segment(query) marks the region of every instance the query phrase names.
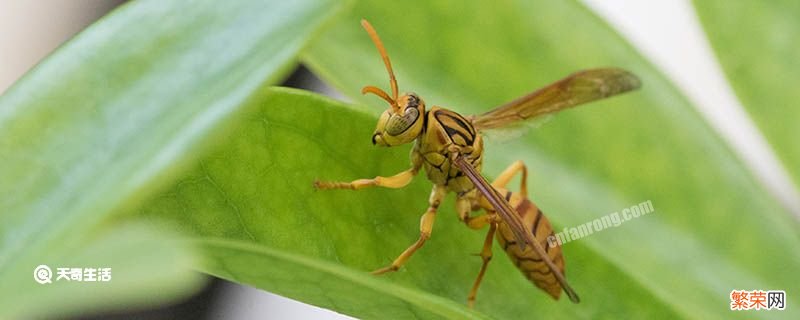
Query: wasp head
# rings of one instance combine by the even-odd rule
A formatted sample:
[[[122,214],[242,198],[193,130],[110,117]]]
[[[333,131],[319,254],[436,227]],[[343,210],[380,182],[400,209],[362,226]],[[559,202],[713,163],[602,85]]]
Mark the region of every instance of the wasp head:
[[[379,119],[374,133],[372,137],[373,144],[380,146],[393,146],[408,143],[417,138],[423,132],[423,119],[425,112],[425,104],[415,93],[408,93],[398,98],[394,104],[383,113]]]
[[[417,138],[423,131],[425,108],[424,102],[415,93],[407,93],[398,97],[398,86],[386,51],[381,41],[373,27],[365,19],[360,22],[378,49],[390,78],[391,96],[383,90],[373,86],[367,86],[362,89],[362,94],[373,93],[389,103],[389,107],[380,117],[375,131],[372,137],[373,144],[381,146],[393,146],[408,143]]]

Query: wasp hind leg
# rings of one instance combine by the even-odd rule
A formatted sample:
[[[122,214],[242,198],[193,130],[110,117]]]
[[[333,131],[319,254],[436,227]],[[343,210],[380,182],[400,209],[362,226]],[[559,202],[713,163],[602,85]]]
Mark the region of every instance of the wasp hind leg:
[[[458,195],[456,199],[456,211],[457,211],[459,220],[466,224],[470,229],[477,230],[481,229],[492,222],[495,222],[497,218],[495,215],[483,214],[475,216],[470,216],[470,212],[479,210],[480,208],[474,205],[477,201],[476,199],[477,195],[476,194],[477,190],[472,190],[464,194]]]
[[[492,182],[492,186],[496,188],[504,188],[517,173],[521,171],[520,192],[524,197],[528,197],[527,190],[527,169],[525,165],[521,160],[517,160],[508,167]]]
[[[475,302],[478,289],[483,278],[489,263],[492,258],[492,248],[495,230],[496,230],[496,223],[491,223],[489,230],[487,233],[482,250],[479,255],[482,260],[482,265],[478,275],[471,289],[467,299],[467,304],[469,308],[473,308]]]
[[[460,220],[466,224],[470,228],[474,230],[481,229],[488,224],[497,219],[497,217],[488,215],[470,216],[470,212],[478,209],[472,206],[475,202],[480,203],[482,202],[474,200],[477,196],[473,193],[477,190],[473,190],[472,192],[458,197],[456,205]],[[520,189],[520,194],[527,198],[527,169],[525,165],[522,161],[517,160],[508,167],[491,183],[494,188],[506,189],[504,188],[517,173],[521,172]],[[488,203],[480,206],[485,208],[489,207]]]
[[[397,271],[418,249],[422,247],[426,240],[430,238],[431,232],[435,218],[436,212],[447,191],[445,187],[436,185],[434,187],[429,200],[429,206],[427,210],[420,219],[420,235],[417,241],[410,246],[393,261],[389,266],[373,271],[372,274],[378,275],[390,272]]]

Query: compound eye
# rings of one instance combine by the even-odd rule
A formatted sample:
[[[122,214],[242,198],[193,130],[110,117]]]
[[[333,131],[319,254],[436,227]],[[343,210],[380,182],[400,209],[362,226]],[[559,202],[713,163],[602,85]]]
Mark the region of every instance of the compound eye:
[[[411,107],[415,108],[419,106],[419,98],[414,94],[412,93],[407,96],[407,107]]]
[[[392,115],[388,121],[386,128],[386,132],[391,135],[395,136],[400,134],[409,128],[419,117],[419,110],[416,108],[406,108],[404,113],[402,116],[395,114]]]

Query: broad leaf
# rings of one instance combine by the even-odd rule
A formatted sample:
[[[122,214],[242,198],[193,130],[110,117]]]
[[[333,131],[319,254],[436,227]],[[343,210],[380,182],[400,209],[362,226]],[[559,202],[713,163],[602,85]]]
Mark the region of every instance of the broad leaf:
[[[129,310],[178,301],[188,293],[196,290],[205,280],[200,274],[192,271],[201,261],[196,256],[195,249],[182,242],[171,232],[153,230],[152,226],[128,225],[120,227],[108,228],[87,243],[73,249],[51,250],[37,257],[37,263],[47,265],[51,272],[50,282],[39,284],[31,277],[36,266],[31,266],[24,274],[4,280],[3,287],[15,289],[2,292],[2,316],[9,319],[22,318],[64,317],[71,314],[80,315],[117,309]],[[59,268],[81,268],[81,281],[67,279],[70,274],[63,275]],[[110,278],[107,282],[100,278],[100,268],[109,268]],[[94,277],[87,276],[86,272],[92,273]],[[83,268],[95,269],[90,272]]]
[[[408,151],[404,148],[378,149],[369,142],[376,118],[346,105],[302,91],[278,88],[266,91],[251,100],[247,119],[223,138],[228,143],[201,160],[190,173],[139,211],[141,216],[157,218],[168,217],[180,222],[181,230],[215,242],[220,238],[256,243],[249,245],[234,243],[230,252],[223,246],[211,244],[212,263],[202,269],[209,273],[357,317],[428,318],[432,315],[450,318],[462,318],[472,315],[465,308],[466,297],[480,266],[480,258],[471,255],[480,251],[485,233],[471,231],[457,221],[450,196],[442,208],[431,239],[400,272],[376,279],[369,271],[385,265],[415,240],[418,234],[419,218],[426,208],[430,185],[421,175],[408,187],[401,190],[384,189],[317,191],[311,185],[315,179],[350,179],[398,172],[408,166]],[[590,300],[579,309],[565,301],[558,303],[526,281],[499,249],[478,298],[478,311],[490,316],[511,317],[533,311],[554,316],[573,317],[585,314],[675,315],[668,305],[657,300],[648,290],[580,243],[575,243],[568,261],[567,274]],[[608,291],[601,285],[591,286],[592,279],[604,279],[640,298],[616,301],[616,292]],[[330,263],[348,267],[349,271],[330,271]],[[448,304],[436,299],[428,301],[431,293],[448,299]],[[591,272],[578,272],[580,265],[591,265]],[[647,299],[649,307],[641,310],[639,299]],[[407,289],[400,289],[389,281],[398,283]],[[321,282],[317,287],[306,282]]]
[[[293,63],[297,53],[321,22],[338,11],[331,1],[298,1],[284,2],[238,1],[234,3],[144,1],[130,3],[93,25],[40,64],[0,98],[0,232],[0,315],[44,314],[121,305],[127,297],[143,297],[142,290],[153,289],[152,282],[172,277],[157,293],[145,296],[150,304],[182,295],[198,284],[199,276],[185,274],[190,256],[179,246],[153,240],[172,238],[159,233],[129,231],[119,236],[111,224],[99,225],[113,212],[128,211],[179,174],[183,166],[219,140],[213,138],[236,118],[240,105],[262,84],[278,82]],[[44,287],[30,279],[36,266],[45,262],[54,267],[95,267],[95,263],[114,266],[128,260],[134,265],[115,269],[115,281],[68,290],[78,285],[57,283]],[[92,289],[74,305],[65,306],[64,292],[80,293]],[[115,259],[125,252],[132,254],[127,260]],[[131,250],[133,242],[142,245]]]

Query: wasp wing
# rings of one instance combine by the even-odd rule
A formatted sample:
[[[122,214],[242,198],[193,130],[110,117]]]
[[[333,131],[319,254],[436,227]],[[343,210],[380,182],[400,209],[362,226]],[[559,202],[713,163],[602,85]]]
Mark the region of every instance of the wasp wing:
[[[531,242],[528,236],[531,231],[526,228],[524,223],[521,218],[503,197],[497,192],[495,188],[490,185],[475,168],[460,155],[456,158],[455,163],[459,168],[470,180],[484,197],[486,198],[503,220],[511,229],[518,241],[521,250],[524,249],[526,244]]]
[[[536,91],[498,107],[481,115],[472,116],[472,125],[479,130],[500,128],[526,120],[549,114],[584,103],[590,102],[636,89],[641,86],[640,80],[630,72],[616,68],[602,68],[580,71]]]
[[[568,283],[564,276],[550,258],[540,243],[535,238],[531,230],[525,225],[520,216],[498,192],[463,156],[459,155],[454,162],[459,168],[470,180],[495,209],[503,221],[507,224],[514,234],[523,251],[526,244],[530,244],[549,268],[559,282],[561,286],[572,302],[578,303],[580,300],[577,294]]]

